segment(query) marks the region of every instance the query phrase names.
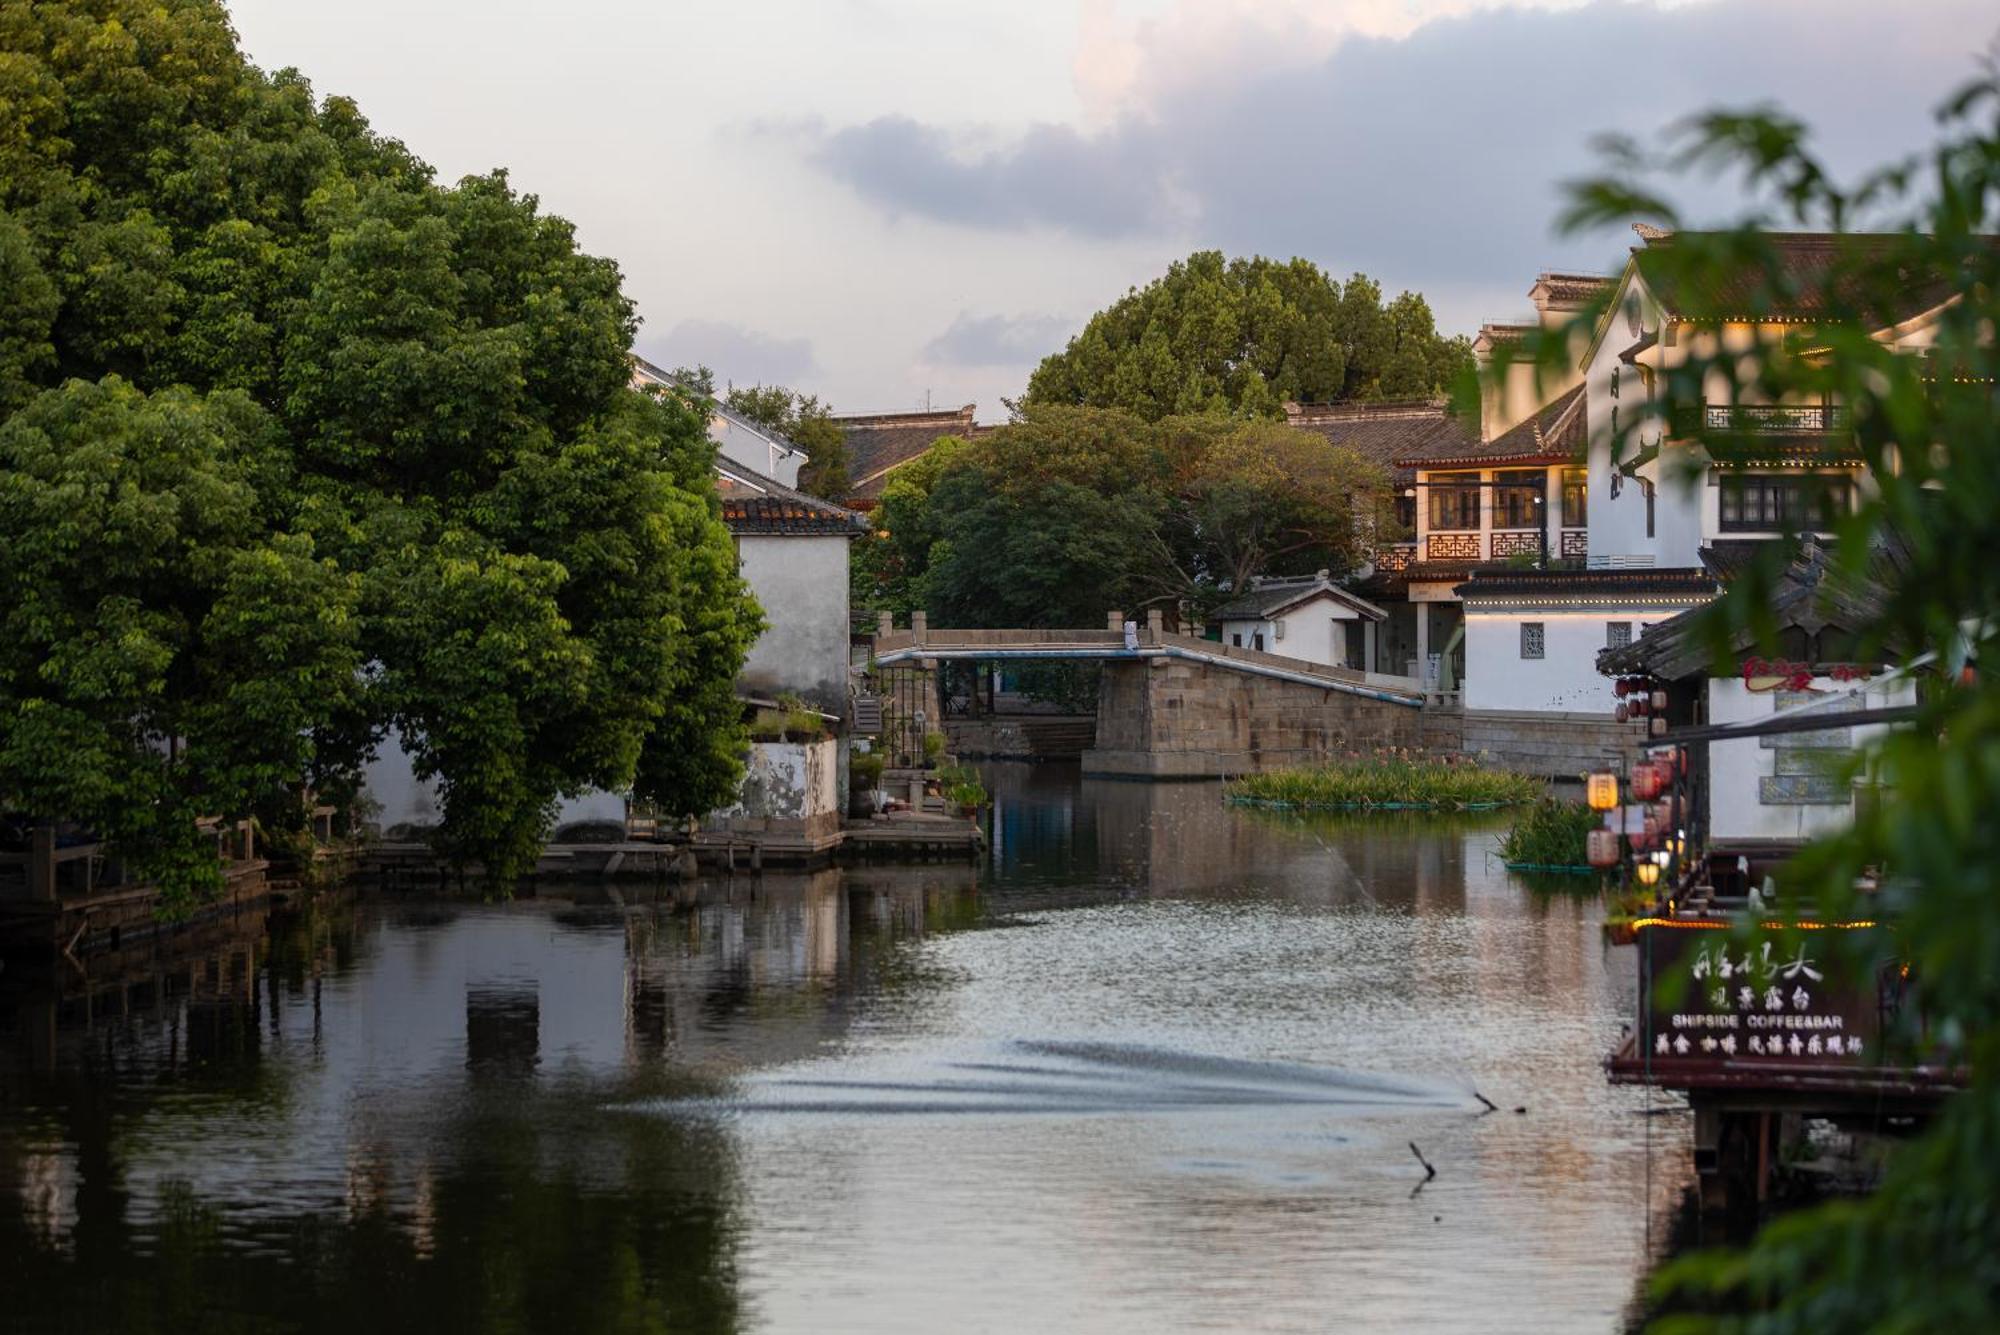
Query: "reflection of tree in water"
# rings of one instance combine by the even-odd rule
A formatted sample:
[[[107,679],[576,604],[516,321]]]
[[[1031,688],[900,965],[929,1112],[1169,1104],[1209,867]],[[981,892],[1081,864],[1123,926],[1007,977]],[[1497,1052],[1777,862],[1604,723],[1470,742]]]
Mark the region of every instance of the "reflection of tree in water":
[[[0,1215],[0,1251],[10,1256],[9,1329],[27,1331],[487,1331],[717,1331],[737,1329],[741,1319],[734,1286],[732,1168],[719,1130],[604,1112],[601,1102],[579,1101],[572,1110],[604,1124],[577,1139],[580,1156],[605,1156],[620,1164],[621,1185],[577,1164],[541,1165],[544,1133],[531,1115],[488,1106],[449,1135],[465,1151],[452,1163],[428,1174],[412,1206],[360,1190],[345,1211],[315,1210],[257,1227],[253,1237],[183,1182],[163,1191],[155,1216],[141,1228],[126,1217],[120,1192],[80,1195],[72,1249],[47,1246],[31,1236],[16,1210]]]
[[[468,996],[466,1081],[442,1097],[398,1098],[382,1134],[350,1116],[345,1200],[311,1199],[287,1209],[281,1182],[261,1201],[230,1198],[226,1181],[204,1188],[203,1170],[166,1182],[147,1178],[150,1136],[182,1120],[191,1101],[204,1122],[284,1125],[284,1092],[260,1044],[257,988],[185,1004],[179,1025],[104,1029],[66,1050],[52,1070],[13,1081],[0,1098],[0,1255],[10,1332],[219,1331],[717,1331],[741,1325],[733,1255],[738,1228],[733,1150],[724,1128],[618,1109],[635,1099],[690,1092],[688,1078],[658,1066],[611,1075],[534,1076],[530,997],[503,993]],[[275,937],[264,982],[316,998],[317,972],[298,953],[329,942]],[[72,1146],[73,1188],[37,1196],[35,1178],[62,1159],[34,1148],[44,1141]]]
[[[728,1129],[627,1108],[634,1101],[718,1092],[704,1072],[797,1059],[838,1038],[867,999],[921,1005],[938,980],[917,943],[930,933],[976,926],[982,912],[971,868],[887,868],[681,887],[672,901],[641,910],[581,898],[502,912],[517,934],[494,939],[494,910],[445,904],[354,907],[279,917],[156,968],[129,1015],[113,1000],[132,983],[103,981],[85,1002],[58,997],[37,1012],[52,1040],[14,1067],[0,1041],[0,1265],[12,1307],[0,1326],[10,1331],[692,1331],[733,1329],[742,1323],[735,1277],[739,1181]],[[422,1035],[429,1066],[378,1069],[362,1033],[368,1009]],[[463,990],[411,982],[467,969]],[[611,968],[609,993],[577,988]],[[561,1043],[580,1040],[594,1055],[580,1062]],[[449,1016],[436,1011],[441,995],[462,998]],[[485,940],[496,953],[465,965]]]

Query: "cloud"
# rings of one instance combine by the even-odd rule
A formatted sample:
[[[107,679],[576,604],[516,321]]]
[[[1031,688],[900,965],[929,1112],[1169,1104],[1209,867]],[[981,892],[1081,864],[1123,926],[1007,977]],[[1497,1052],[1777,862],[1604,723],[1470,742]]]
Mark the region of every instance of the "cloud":
[[[809,339],[777,337],[730,322],[699,319],[682,320],[659,339],[639,339],[640,348],[648,359],[663,367],[706,365],[716,373],[718,383],[795,385],[816,370],[816,360]]]
[[[977,316],[962,310],[949,326],[926,345],[920,360],[930,366],[981,367],[1018,367],[1034,365],[1049,354],[1060,350],[1076,327],[1076,322],[1068,317],[1045,315],[1011,317],[999,315]]]
[[[823,171],[884,211],[980,229],[1040,228],[1087,238],[1161,238],[1278,255],[1301,254],[1419,284],[1484,282],[1547,265],[1561,182],[1593,168],[1588,142],[1603,130],[1651,136],[1690,112],[1714,105],[1780,104],[1807,120],[1836,170],[1856,170],[1917,146],[1931,133],[1931,108],[1974,70],[1973,57],[1995,28],[1988,4],[1959,0],[1890,7],[1873,0],[1729,0],[1679,7],[1604,0],[1556,10],[1482,9],[1426,23],[1399,37],[1349,35],[1307,62],[1276,58],[1256,68],[1225,52],[1204,74],[1197,64],[1106,57],[1111,76],[1163,79],[1172,96],[1134,95],[1135,109],[1096,129],[1042,124],[1009,136],[958,131],[896,115],[822,134],[806,151]],[[1296,25],[1290,4],[1276,3],[1277,21],[1231,48],[1279,50]],[[1729,193],[1712,185],[1694,194],[1719,209]]]
[[[814,162],[830,175],[893,212],[983,227],[1015,228],[1058,219],[1065,228],[1096,236],[1127,236],[1177,212],[1159,144],[1135,142],[1127,153],[1106,153],[1104,145],[1062,125],[1037,125],[989,151],[905,116],[891,115],[822,135],[810,154]]]

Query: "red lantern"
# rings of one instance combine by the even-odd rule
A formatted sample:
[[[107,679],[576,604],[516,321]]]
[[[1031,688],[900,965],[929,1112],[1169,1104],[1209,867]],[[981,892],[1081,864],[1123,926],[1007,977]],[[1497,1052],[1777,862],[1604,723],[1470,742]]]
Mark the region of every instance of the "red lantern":
[[[1614,681],[1614,693],[1617,698],[1622,699],[1630,693],[1630,686],[1627,679],[1619,678]]]
[[[1628,721],[1631,716],[1628,705],[1621,701],[1616,707],[1614,713],[1617,722],[1624,723]]]
[[[1600,828],[1589,830],[1586,839],[1587,860],[1591,867],[1602,869],[1616,866],[1620,860],[1619,836],[1611,830]]]
[[[1651,762],[1641,762],[1633,767],[1630,776],[1630,790],[1635,799],[1648,803],[1659,797],[1663,787],[1663,776],[1659,766]]]

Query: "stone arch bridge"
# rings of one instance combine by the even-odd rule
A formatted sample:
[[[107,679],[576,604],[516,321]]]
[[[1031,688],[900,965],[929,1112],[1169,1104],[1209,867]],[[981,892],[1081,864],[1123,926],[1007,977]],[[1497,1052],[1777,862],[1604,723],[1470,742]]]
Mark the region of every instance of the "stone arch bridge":
[[[895,629],[884,614],[871,641],[871,664],[883,668],[906,666],[927,670],[929,700],[936,701],[934,668],[947,661],[999,662],[1080,661],[1101,663],[1095,745],[1083,755],[1084,773],[1142,778],[1211,778],[1258,772],[1386,746],[1459,750],[1463,735],[1457,710],[1427,706],[1426,697],[1403,678],[1386,678],[1166,631],[1157,612],[1129,638],[1121,614],[1112,613],[1104,630],[996,629],[929,629],[924,613],[915,614],[908,629]]]

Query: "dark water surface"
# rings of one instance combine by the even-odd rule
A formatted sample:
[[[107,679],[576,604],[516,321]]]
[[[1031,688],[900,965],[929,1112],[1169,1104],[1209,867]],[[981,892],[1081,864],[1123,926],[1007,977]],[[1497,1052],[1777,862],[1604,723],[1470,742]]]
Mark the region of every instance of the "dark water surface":
[[[0,1331],[850,1331],[1617,1330],[1686,1177],[1685,1117],[1646,1117],[1644,1095],[1607,1087],[1598,1064],[1632,1007],[1631,954],[1601,948],[1595,902],[1534,892],[1498,865],[1493,821],[1348,818],[1306,824],[1223,807],[1213,786],[1078,781],[1073,770],[999,767],[991,865],[860,870],[664,888],[554,888],[505,906],[373,899],[211,937],[159,964],[92,961],[92,978],[0,976]],[[1411,1140],[1439,1170],[1424,1189]]]

